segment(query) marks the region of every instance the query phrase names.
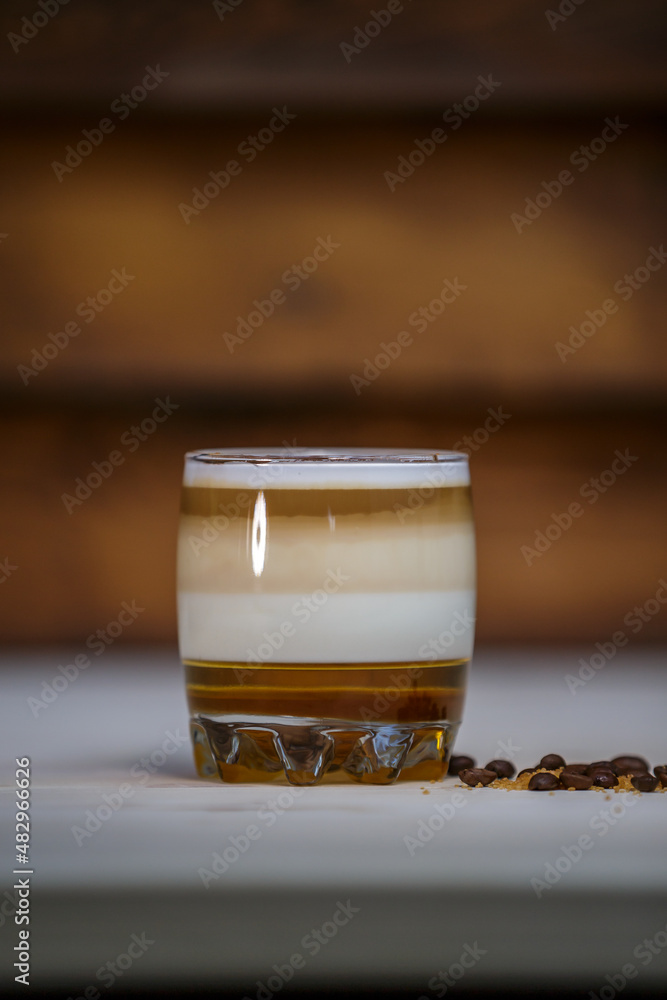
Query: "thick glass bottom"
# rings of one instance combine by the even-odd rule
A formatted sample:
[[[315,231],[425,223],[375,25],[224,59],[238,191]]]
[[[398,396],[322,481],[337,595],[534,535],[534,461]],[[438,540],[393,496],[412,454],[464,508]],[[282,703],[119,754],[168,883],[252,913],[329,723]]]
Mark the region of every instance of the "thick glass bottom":
[[[374,784],[390,784],[398,780],[436,780],[445,776],[457,727],[446,722],[403,725],[361,725],[341,721],[286,718],[222,721],[199,716],[190,720],[196,766],[200,776],[231,783],[287,781],[295,785],[312,785],[331,782],[351,782]]]
[[[195,761],[199,775],[228,782],[287,782],[297,785],[346,782],[389,784],[399,780],[436,780],[444,777],[461,716],[468,661],[459,660],[434,663],[352,664],[291,664],[259,665],[186,662]]]

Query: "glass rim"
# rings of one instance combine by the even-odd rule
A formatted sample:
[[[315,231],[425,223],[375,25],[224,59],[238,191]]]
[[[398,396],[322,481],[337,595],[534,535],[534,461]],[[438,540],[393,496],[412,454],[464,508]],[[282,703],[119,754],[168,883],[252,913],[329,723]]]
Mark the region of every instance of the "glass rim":
[[[467,453],[449,450],[409,449],[345,448],[330,447],[316,448],[276,447],[270,448],[237,448],[199,449],[185,453],[185,459],[205,465],[260,465],[287,464],[296,466],[309,464],[323,465],[328,463],[358,465],[405,465],[409,464],[438,465],[468,463],[469,457]]]

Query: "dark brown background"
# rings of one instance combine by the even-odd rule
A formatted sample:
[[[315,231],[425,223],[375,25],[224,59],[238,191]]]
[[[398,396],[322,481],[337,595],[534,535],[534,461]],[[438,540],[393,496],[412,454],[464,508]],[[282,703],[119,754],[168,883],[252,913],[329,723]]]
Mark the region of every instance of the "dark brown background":
[[[173,562],[182,452],[200,446],[323,445],[448,447],[483,424],[490,406],[512,416],[472,457],[480,569],[479,636],[487,640],[605,641],[632,608],[652,597],[667,572],[665,429],[667,370],[664,322],[665,268],[623,304],[612,285],[665,240],[664,4],[589,0],[552,31],[542,7],[531,2],[411,3],[348,64],[339,49],[369,17],[370,4],[244,1],[221,21],[211,4],[82,2],[66,6],[15,54],[7,37],[38,9],[33,3],[6,2],[1,15],[2,202],[0,206],[3,324],[1,383],[3,463],[1,556],[17,567],[0,587],[0,628],[6,641],[83,641],[133,598],[146,609],[122,640],[173,640],[175,633]],[[434,298],[446,278],[461,280],[467,290],[359,397],[349,381],[383,340],[394,340],[412,311]],[[298,117],[197,217],[185,225],[179,206],[284,104]],[[331,235],[341,247],[232,355],[222,336],[311,251],[318,237]],[[107,284],[113,267],[136,276],[125,291],[27,386],[16,369],[71,319],[79,302]],[[479,74],[502,81],[496,92],[393,194],[382,175],[442,122],[442,112],[474,91]],[[115,130],[60,184],[50,165],[109,113],[110,103],[158,63],[170,76]],[[629,449],[638,461],[530,568],[519,550],[579,496],[581,485],[610,466],[616,449]],[[178,410],[90,496],[68,515],[61,498],[168,394]],[[509,217],[568,166],[576,180],[520,235]],[[621,307],[576,354],[561,362],[554,346],[611,296]],[[570,166],[568,156],[618,115],[629,126],[583,174]],[[642,630],[637,641],[665,638],[667,617],[659,612]]]

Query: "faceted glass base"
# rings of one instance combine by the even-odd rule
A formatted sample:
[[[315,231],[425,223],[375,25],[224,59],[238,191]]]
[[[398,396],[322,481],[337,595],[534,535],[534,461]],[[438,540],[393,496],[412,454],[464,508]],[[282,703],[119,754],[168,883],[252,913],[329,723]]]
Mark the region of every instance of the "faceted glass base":
[[[190,720],[196,768],[201,777],[232,783],[259,782],[287,782],[294,785],[309,786],[324,783],[344,783],[391,784],[398,780],[436,780],[445,776],[458,725],[446,721],[384,724],[288,717],[231,719],[198,714]]]

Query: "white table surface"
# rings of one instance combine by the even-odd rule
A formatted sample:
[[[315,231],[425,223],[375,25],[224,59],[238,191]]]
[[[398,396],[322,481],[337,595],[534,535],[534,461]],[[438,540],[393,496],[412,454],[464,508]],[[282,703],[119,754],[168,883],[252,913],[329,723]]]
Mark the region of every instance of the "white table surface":
[[[256,997],[260,984],[298,953],[303,959],[291,980],[291,988],[355,985],[414,988],[416,996],[435,997],[430,979],[456,963],[467,945],[481,955],[461,980],[466,988],[509,988],[516,985],[578,986],[598,992],[628,962],[638,969],[627,989],[667,987],[667,948],[647,960],[644,945],[667,928],[667,794],[624,797],[597,792],[543,794],[457,790],[454,778],[437,785],[347,786],[291,790],[286,786],[208,784],[195,777],[189,742],[182,742],[148,778],[135,768],[172,734],[178,743],[188,732],[182,673],[174,652],[107,651],[35,717],[28,703],[80,649],[4,657],[2,710],[2,887],[3,961],[7,962],[17,934],[11,915],[14,758],[28,755],[32,762],[32,983],[81,995],[88,985],[107,991],[96,971],[125,951],[133,934],[153,942],[122,975],[124,990],[160,985],[228,989],[230,995]],[[545,752],[562,752],[570,761],[599,759],[634,750],[656,763],[667,760],[667,673],[664,652],[625,649],[573,695],[565,681],[592,648],[551,651],[483,651],[477,654],[457,752],[470,752],[481,763],[512,751],[519,768],[533,763]],[[584,834],[593,844],[539,899],[532,883]],[[212,870],[213,859],[250,828],[259,831],[244,852],[205,888],[199,869]],[[306,935],[325,924],[348,901],[357,912],[315,953]],[[106,800],[123,804],[78,844],[74,832]],[[431,820],[436,829],[429,841],[411,853],[405,841]],[[450,802],[452,817],[442,821],[435,807]]]

